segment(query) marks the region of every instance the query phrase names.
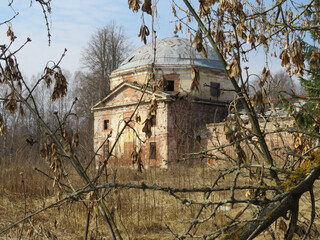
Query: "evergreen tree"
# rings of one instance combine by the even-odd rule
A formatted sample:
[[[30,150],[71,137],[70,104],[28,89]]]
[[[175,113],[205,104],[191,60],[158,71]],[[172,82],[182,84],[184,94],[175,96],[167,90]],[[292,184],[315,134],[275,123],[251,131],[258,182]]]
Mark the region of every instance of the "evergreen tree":
[[[319,26],[320,22],[320,18],[319,14],[315,14],[315,11],[320,9],[320,0],[315,0],[313,8],[308,8],[305,14],[309,18],[309,22],[310,26],[315,26],[310,32],[310,36],[314,43],[311,44],[303,40],[303,47],[305,59],[309,65],[308,69],[306,71],[308,76],[304,77],[300,77],[300,81],[302,85],[308,94],[312,97],[320,97],[320,68],[319,70],[320,62],[320,50],[318,46],[320,42],[320,35]]]

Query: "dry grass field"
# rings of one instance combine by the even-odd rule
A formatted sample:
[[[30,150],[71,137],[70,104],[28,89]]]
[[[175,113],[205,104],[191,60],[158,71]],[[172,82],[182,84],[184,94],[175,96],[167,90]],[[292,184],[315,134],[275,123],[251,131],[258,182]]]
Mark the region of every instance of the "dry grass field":
[[[175,239],[169,228],[175,233],[183,233],[188,229],[189,223],[199,211],[199,204],[184,204],[168,193],[150,190],[141,190],[120,188],[100,191],[105,197],[105,201],[113,216],[124,239]],[[39,160],[24,159],[20,158],[9,164],[0,163],[0,232],[22,218],[48,206],[57,200],[57,189],[53,185],[53,181],[43,174],[35,170],[35,167],[50,175],[50,170],[47,164]],[[85,239],[86,227],[88,215],[86,196],[85,195],[80,199],[72,199],[56,207],[51,208],[38,214],[0,235],[0,239]],[[154,168],[145,169],[142,173],[130,168],[108,168],[108,181],[112,182],[146,184],[186,188],[205,186],[210,186],[218,174],[214,169],[206,168],[189,168],[182,165],[169,170]],[[229,209],[219,211],[209,221],[197,226],[193,232],[199,235],[207,233],[217,226],[224,226],[228,224],[230,216],[234,216],[244,207],[239,205]],[[109,239],[107,230],[94,204],[89,219],[88,239]],[[310,214],[310,205],[306,194],[300,206],[302,210],[299,225],[306,228]],[[63,179],[64,184],[70,182],[75,189],[82,187],[81,181],[66,163],[69,174],[67,178]],[[197,202],[202,202],[205,198],[204,193],[184,193],[178,195],[182,199],[191,199]],[[209,200],[216,201],[230,197],[228,192],[212,193]],[[273,226],[272,230],[276,239],[283,239],[283,232]],[[313,230],[314,239],[318,239],[319,215],[316,215],[317,220]],[[209,216],[213,207],[207,207],[201,215],[201,220]],[[253,207],[242,217],[250,217],[257,210]],[[236,198],[245,198],[244,192],[238,192]],[[67,195],[68,188],[64,190],[62,197]],[[259,239],[273,239],[262,235]],[[298,233],[295,239],[300,239]],[[319,200],[319,193],[316,200]]]

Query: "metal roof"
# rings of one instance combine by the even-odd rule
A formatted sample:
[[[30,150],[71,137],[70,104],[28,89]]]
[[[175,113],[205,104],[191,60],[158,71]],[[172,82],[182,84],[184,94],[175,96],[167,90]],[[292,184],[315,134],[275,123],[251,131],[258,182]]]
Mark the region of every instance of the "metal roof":
[[[196,66],[205,67],[220,70],[224,70],[224,69],[214,50],[210,47],[206,47],[208,54],[208,59],[204,58],[196,49],[191,47],[190,40],[175,36],[156,41],[156,65],[161,66],[177,66],[190,65],[192,64]],[[113,73],[138,67],[152,64],[153,60],[154,49],[151,42],[150,43],[141,47],[128,56]]]

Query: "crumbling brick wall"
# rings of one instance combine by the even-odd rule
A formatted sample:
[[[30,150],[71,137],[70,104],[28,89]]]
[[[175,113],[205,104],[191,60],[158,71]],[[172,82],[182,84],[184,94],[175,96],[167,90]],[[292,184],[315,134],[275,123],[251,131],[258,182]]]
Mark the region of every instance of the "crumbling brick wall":
[[[233,157],[237,157],[236,156],[235,146],[230,144],[226,136],[226,122],[220,123],[213,123],[207,124],[205,129],[202,132],[202,139],[201,143],[207,151],[208,155],[212,155],[207,158],[207,163],[211,166],[217,166],[223,164],[226,154]],[[274,158],[284,157],[285,153],[289,151],[294,151],[294,137],[292,133],[286,132],[282,130],[293,126],[294,120],[291,118],[283,118],[272,121],[260,121],[260,126],[262,130],[265,134],[265,139],[268,146]],[[251,154],[247,147],[248,147],[249,141],[244,141],[240,144],[245,151],[249,160]],[[250,123],[246,127],[247,129],[251,129]],[[257,138],[253,137],[252,140],[257,142]],[[217,148],[225,145],[230,145],[223,148]],[[251,143],[251,148],[254,149],[254,147]]]

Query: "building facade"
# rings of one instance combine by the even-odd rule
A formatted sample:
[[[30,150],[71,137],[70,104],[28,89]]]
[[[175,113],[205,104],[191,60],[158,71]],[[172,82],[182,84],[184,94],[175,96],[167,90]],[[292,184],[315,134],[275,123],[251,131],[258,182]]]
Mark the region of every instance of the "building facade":
[[[111,74],[110,79],[111,91],[92,108],[94,115],[94,147],[98,154],[98,162],[104,162],[112,148],[109,164],[128,166],[132,165],[132,159],[138,156],[143,166],[167,167],[178,159],[183,159],[183,153],[197,151],[200,147],[202,129],[206,127],[207,123],[221,122],[226,117],[227,107],[234,97],[233,93],[229,91],[223,91],[223,89],[233,89],[221,63],[212,49],[208,47],[208,58],[205,58],[192,47],[189,40],[177,37],[172,37],[157,41],[155,46],[151,43],[136,50]],[[198,91],[191,91],[193,82],[191,75],[192,68],[199,72]],[[146,134],[145,129],[147,120],[150,120],[151,137]],[[154,67],[155,71],[155,81],[147,82]],[[150,105],[156,101],[156,109],[150,110]],[[121,130],[127,122],[127,126],[120,135]],[[117,140],[114,150],[112,147]]]

